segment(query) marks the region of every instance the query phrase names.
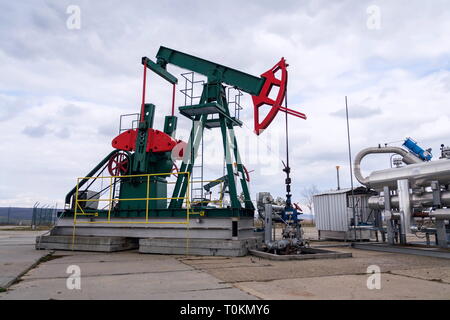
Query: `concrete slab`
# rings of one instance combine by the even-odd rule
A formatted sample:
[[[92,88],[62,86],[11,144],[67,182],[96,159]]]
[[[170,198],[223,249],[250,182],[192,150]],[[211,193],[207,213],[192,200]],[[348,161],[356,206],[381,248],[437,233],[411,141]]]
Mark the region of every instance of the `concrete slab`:
[[[418,255],[450,259],[450,249],[446,249],[434,247],[419,246],[407,245],[403,246],[395,245],[394,246],[383,243],[372,243],[368,244],[362,243],[355,243],[351,246],[358,249],[379,251],[396,253]]]
[[[283,261],[270,261],[256,257],[248,257],[233,258],[233,262],[238,262],[242,265],[235,265],[232,270],[223,265],[219,262],[215,264],[212,263],[208,264],[208,270],[202,266],[201,260],[183,260],[183,262],[196,268],[201,270],[205,269],[209,273],[225,282],[233,283],[237,282],[258,281],[267,281],[281,279],[303,278],[336,275],[359,274],[366,274],[367,268],[371,265],[375,265],[379,266],[382,272],[389,272],[395,270],[407,270],[423,268],[449,267],[450,263],[445,259],[418,256],[387,253],[380,254],[349,248],[334,248],[333,251],[346,252],[351,252],[354,258],[326,260],[325,264],[323,260]],[[253,269],[248,267],[249,264],[254,265]]]
[[[49,251],[36,251],[33,246],[33,243],[36,235],[43,233],[42,231],[37,232],[29,231],[12,231],[1,229],[0,234],[0,288],[7,288],[29,269],[35,265],[39,260],[49,254]]]
[[[348,275],[304,278],[300,279],[285,279],[266,282],[245,282],[236,284],[235,286],[245,291],[262,299],[273,299],[277,300],[298,299],[310,300],[315,299],[344,300],[362,299],[363,300],[388,300],[411,299],[442,299],[446,300],[450,299],[450,286],[446,284],[394,275],[388,274],[381,274],[381,289],[375,289],[369,290],[366,284],[368,277],[367,275]]]
[[[248,250],[257,247],[258,239],[255,238],[238,240],[212,239],[203,239],[187,238],[183,239],[175,238],[148,238],[139,240],[139,252],[144,253],[169,254],[183,254],[209,256],[245,256],[248,252]]]
[[[42,279],[53,279],[60,278],[67,279],[68,275],[67,268],[72,265],[76,265],[80,267],[83,278],[88,277],[116,275],[142,274],[147,273],[166,273],[180,271],[188,271],[194,269],[175,260],[166,259],[130,260],[126,259],[113,261],[106,261],[98,259],[97,261],[90,261],[86,262],[81,259],[77,261],[60,257],[44,264],[40,265],[29,272],[22,278],[23,280]],[[56,257],[53,254],[52,258]],[[139,255],[135,253],[134,256]]]
[[[434,268],[425,268],[405,270],[395,270],[390,272],[393,274],[401,275],[405,276],[427,280],[440,282],[450,284],[450,267],[436,267]]]
[[[228,284],[222,282],[207,273],[196,270],[172,257],[149,256],[141,261],[129,261],[127,255],[123,258],[105,263],[99,263],[103,255],[98,255],[98,261],[92,261],[94,255],[84,255],[78,256],[64,256],[40,265],[28,273],[20,282],[13,286],[6,292],[0,294],[0,299],[256,299],[250,295]],[[65,273],[69,264],[77,264],[81,271],[81,290],[67,290],[66,282],[69,275]],[[88,263],[82,260],[87,257],[91,260]],[[142,256],[135,253],[137,257]],[[124,254],[118,253],[117,256]]]
[[[138,239],[133,238],[106,236],[76,236],[76,237],[64,235],[46,235],[36,237],[36,249],[59,250],[84,251],[107,252],[123,251],[138,248]]]

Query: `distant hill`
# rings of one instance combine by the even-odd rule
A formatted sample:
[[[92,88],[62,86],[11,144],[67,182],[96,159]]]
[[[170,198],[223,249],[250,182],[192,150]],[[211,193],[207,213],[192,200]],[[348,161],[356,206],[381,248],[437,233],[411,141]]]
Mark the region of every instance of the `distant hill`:
[[[0,207],[0,224],[14,224],[27,225],[31,225],[33,213],[33,208],[13,207]],[[45,224],[53,218],[53,216],[50,216],[48,211],[38,209],[38,214],[36,218],[37,219],[36,224]],[[52,212],[55,214],[55,211]]]

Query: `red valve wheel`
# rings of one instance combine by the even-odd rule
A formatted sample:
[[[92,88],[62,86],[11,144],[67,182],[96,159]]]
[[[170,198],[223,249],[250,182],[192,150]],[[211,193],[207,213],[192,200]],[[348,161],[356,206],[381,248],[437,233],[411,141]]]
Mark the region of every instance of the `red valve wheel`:
[[[129,167],[129,155],[124,152],[117,152],[109,159],[108,166],[108,170],[111,176],[116,176],[125,175],[128,173]]]

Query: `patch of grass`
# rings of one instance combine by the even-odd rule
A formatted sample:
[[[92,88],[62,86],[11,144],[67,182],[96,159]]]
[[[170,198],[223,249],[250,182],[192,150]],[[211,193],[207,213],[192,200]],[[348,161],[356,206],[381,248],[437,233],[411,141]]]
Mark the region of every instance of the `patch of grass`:
[[[6,290],[8,289],[1,287],[0,287],[0,293],[8,291]]]

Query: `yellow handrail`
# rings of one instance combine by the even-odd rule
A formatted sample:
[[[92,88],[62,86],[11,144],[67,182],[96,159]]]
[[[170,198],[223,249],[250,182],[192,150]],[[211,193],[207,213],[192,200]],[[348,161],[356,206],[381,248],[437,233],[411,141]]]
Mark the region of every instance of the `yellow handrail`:
[[[188,177],[187,182],[187,193],[185,197],[165,197],[151,198],[149,197],[150,191],[150,176],[157,176],[170,175],[173,173],[165,173],[143,174],[134,175],[112,176],[86,177],[81,177],[77,179],[74,216],[74,228],[77,223],[119,223],[134,224],[138,223],[157,224],[189,224],[190,206],[189,188],[190,180],[190,172],[178,172],[178,174],[187,174]],[[149,221],[149,207],[148,203],[152,200],[171,200],[173,199],[182,199],[186,200],[186,220],[182,221]],[[147,181],[146,198],[132,198],[112,199],[112,190],[113,178],[127,178],[130,177],[147,177]],[[112,201],[143,201],[146,200],[146,210],[145,221],[111,221],[111,216],[110,216],[112,205]],[[110,194],[108,199],[78,199],[80,180],[93,179],[99,179],[97,178],[104,179],[110,178]],[[108,217],[106,221],[77,221],[77,215],[86,216],[93,215],[98,216],[98,213],[86,213],[80,205],[80,202],[109,201]],[[79,207],[81,214],[77,213]]]

